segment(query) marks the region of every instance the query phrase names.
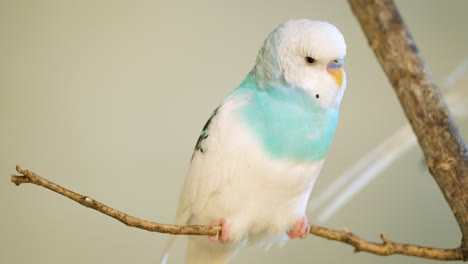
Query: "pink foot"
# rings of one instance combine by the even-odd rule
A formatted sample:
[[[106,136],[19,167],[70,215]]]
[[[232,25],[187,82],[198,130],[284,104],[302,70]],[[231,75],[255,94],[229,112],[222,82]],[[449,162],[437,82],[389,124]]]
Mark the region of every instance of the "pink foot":
[[[303,216],[294,226],[294,227],[287,232],[288,235],[290,239],[301,238],[301,239],[305,238],[309,234],[310,228],[309,223],[308,225],[308,220],[306,216]]]
[[[217,234],[218,235],[209,236],[209,240],[210,242],[214,242],[218,240],[222,245],[230,240],[230,226],[225,219],[221,219],[221,220],[214,224],[217,225],[221,225],[222,227],[221,235]]]

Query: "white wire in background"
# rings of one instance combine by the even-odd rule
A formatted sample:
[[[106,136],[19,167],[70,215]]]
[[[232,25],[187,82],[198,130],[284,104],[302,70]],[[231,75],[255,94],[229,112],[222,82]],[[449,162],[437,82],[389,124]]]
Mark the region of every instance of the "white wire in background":
[[[358,193],[364,189],[367,185],[400,157],[416,145],[417,140],[409,124],[402,127],[360,159],[351,167],[338,176],[332,184],[315,198],[311,201],[308,209],[313,212],[332,199],[319,214],[316,221],[320,225],[328,220],[334,215]],[[447,103],[454,116],[461,119],[466,117],[468,113],[468,60],[465,60],[449,75],[444,83],[444,88],[450,90],[445,97]]]

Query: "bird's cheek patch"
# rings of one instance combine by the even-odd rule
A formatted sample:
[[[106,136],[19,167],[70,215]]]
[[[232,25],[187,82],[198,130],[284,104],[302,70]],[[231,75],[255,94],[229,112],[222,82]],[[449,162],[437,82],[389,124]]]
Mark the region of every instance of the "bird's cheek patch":
[[[328,69],[328,71],[332,76],[335,80],[336,83],[338,87],[341,87],[343,83],[343,69],[341,68],[335,68],[333,69]]]

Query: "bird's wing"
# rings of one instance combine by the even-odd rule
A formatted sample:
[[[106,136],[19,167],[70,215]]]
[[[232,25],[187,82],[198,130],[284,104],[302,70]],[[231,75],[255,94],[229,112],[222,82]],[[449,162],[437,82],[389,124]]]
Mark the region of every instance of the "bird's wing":
[[[234,174],[235,169],[232,166],[232,159],[226,157],[226,152],[232,151],[231,146],[235,145],[235,140],[239,139],[239,135],[236,135],[236,110],[250,100],[249,97],[230,94],[224,101],[213,113],[203,128],[195,147],[190,166],[189,171],[186,177],[180,194],[175,224],[180,225],[186,225],[192,215],[197,213],[203,208],[210,196],[224,186]],[[169,238],[162,254],[161,263],[166,263],[170,249],[175,240],[176,236],[172,234]],[[226,164],[226,160],[230,160],[228,167]]]
[[[189,170],[184,182],[180,195],[176,220],[176,224],[186,224],[192,214],[196,213],[204,207],[208,198],[226,184],[234,174],[233,162],[231,156],[227,157],[228,153],[241,153],[236,149],[232,150],[236,140],[242,140],[242,136],[235,134],[236,128],[239,122],[237,112],[237,110],[250,101],[251,97],[247,94],[234,93],[227,97],[224,101],[214,112],[204,127],[200,136],[196,144]]]

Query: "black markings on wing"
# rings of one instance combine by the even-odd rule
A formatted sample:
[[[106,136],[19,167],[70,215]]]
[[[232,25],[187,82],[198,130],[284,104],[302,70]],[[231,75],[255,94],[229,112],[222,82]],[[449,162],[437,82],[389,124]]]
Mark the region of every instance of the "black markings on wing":
[[[210,126],[212,122],[217,114],[219,107],[215,109],[211,116],[206,123],[203,128],[201,134],[198,139],[196,144],[194,153],[192,157],[192,160],[196,152],[200,151],[203,155],[207,151],[206,146],[203,146],[203,141],[209,137],[209,132]]]

